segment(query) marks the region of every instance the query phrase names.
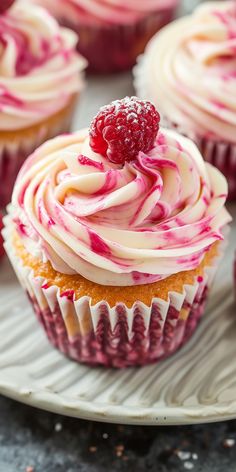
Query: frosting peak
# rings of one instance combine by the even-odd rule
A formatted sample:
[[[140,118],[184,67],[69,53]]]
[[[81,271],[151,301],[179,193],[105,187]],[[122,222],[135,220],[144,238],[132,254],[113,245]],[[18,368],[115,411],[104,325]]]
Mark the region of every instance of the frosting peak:
[[[44,260],[50,260],[54,268],[63,273],[71,274],[78,273],[90,280],[100,284],[126,286],[154,282],[181,271],[193,269],[199,265],[210,245],[222,237],[221,229],[230,219],[224,205],[227,194],[227,184],[225,178],[216,169],[205,163],[194,144],[173,132],[162,129],[159,133],[153,149],[147,153],[140,152],[136,160],[127,163],[122,167],[108,162],[106,158],[92,151],[89,145],[88,130],[54,139],[41,146],[25,163],[16,183],[13,200],[16,227],[25,245],[30,252]]]
[[[208,2],[197,8],[193,14],[174,22],[165,28],[151,40],[144,58],[145,78],[147,82],[148,97],[157,103],[161,113],[167,120],[180,126],[183,132],[195,138],[200,137],[212,138],[236,143],[235,133],[236,119],[236,63],[236,4],[234,0],[221,2]]]
[[[72,31],[59,27],[58,23],[41,7],[26,4],[23,0],[18,0],[4,15],[0,15],[0,110],[1,130],[7,130],[18,129],[30,126],[55,113],[66,105],[72,96],[80,90],[82,83],[79,73],[85,66],[85,62],[75,50],[77,38]]]

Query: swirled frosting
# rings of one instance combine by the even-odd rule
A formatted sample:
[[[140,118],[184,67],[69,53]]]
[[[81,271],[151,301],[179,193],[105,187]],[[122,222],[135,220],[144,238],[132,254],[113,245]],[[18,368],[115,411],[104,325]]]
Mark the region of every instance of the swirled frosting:
[[[0,130],[15,130],[33,125],[52,115],[67,105],[72,96],[80,90],[83,84],[82,76],[78,73],[85,68],[85,62],[75,50],[77,42],[77,37],[72,31],[59,27],[58,23],[42,8],[38,6],[27,4],[22,0],[17,0],[7,12],[0,16]]]
[[[182,131],[193,138],[200,137],[236,142],[236,40],[236,1],[223,1],[221,2],[208,2],[197,9],[192,15],[176,21],[163,29],[161,33],[152,39],[147,48],[143,65],[144,95],[150,98],[157,104],[160,111],[168,120],[180,126]]]
[[[140,152],[137,159],[122,166],[112,164],[100,155],[93,152],[89,146],[88,129],[75,134],[58,137],[41,146],[25,163],[18,177],[13,195],[13,209],[15,224],[25,246],[30,253],[44,261],[49,260],[55,269],[66,274],[80,274],[90,280],[103,285],[127,286],[154,282],[179,272],[196,268],[202,260],[205,253],[214,242],[222,239],[221,229],[230,219],[224,206],[227,195],[227,183],[221,173],[210,165],[205,163],[195,145],[190,141],[173,132],[162,129],[159,133],[153,149],[147,154]]]
[[[71,20],[75,24],[78,22],[95,24],[93,23],[127,24],[135,22],[152,12],[164,11],[170,8],[174,8],[179,2],[179,0],[58,0],[54,2],[50,0],[32,0],[46,7],[57,17]]]

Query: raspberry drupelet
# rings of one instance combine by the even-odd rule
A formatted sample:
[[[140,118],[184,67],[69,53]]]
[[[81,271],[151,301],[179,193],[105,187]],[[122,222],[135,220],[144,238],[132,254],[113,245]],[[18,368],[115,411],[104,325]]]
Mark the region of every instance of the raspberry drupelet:
[[[115,164],[124,164],[125,161],[130,161],[136,159],[140,151],[147,153],[153,148],[159,128],[160,116],[153,104],[148,101],[144,101],[140,100],[136,97],[125,97],[124,99],[115,101],[106,106],[102,107],[91,123],[90,132],[90,145],[94,152],[99,153]]]

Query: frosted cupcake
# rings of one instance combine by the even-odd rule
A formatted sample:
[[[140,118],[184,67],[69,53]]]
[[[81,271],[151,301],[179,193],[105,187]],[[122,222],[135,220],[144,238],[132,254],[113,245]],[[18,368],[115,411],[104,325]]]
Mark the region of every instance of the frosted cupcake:
[[[142,53],[148,41],[160,28],[173,19],[179,0],[61,0],[53,1],[49,0],[31,0],[46,6],[58,19],[62,24],[70,27],[78,33],[80,39],[78,45],[79,51],[88,59],[90,66],[90,70],[98,72],[112,72],[125,70],[133,66],[138,55]]]
[[[159,128],[159,116],[152,103],[140,101],[134,97],[112,103],[101,110],[93,121],[90,131],[86,129],[73,134],[59,137],[42,145],[25,163],[16,182],[5,230],[6,248],[14,268],[34,307],[35,311],[51,342],[66,355],[80,362],[119,367],[148,364],[170,355],[189,339],[203,314],[208,292],[222,251],[223,229],[231,219],[224,206],[227,195],[227,182],[221,173],[209,164],[205,164],[195,145],[189,140],[171,131]]]
[[[178,130],[195,141],[198,145],[205,159],[215,165],[224,173],[228,180],[230,198],[236,198],[236,52],[236,3],[232,1],[203,3],[192,15],[176,21],[162,30],[160,34],[154,37],[147,47],[146,51],[137,69],[136,83],[138,92],[141,96],[153,100],[158,106],[167,125]]]
[[[37,6],[27,4],[23,1],[19,0],[15,2],[6,1],[1,2],[0,11],[0,182],[0,207],[9,202],[13,186],[17,173],[25,158],[43,141],[60,133],[68,131],[77,97],[83,85],[81,73],[85,66],[85,61],[76,51],[77,37],[72,31],[59,27],[58,23],[45,10]]]

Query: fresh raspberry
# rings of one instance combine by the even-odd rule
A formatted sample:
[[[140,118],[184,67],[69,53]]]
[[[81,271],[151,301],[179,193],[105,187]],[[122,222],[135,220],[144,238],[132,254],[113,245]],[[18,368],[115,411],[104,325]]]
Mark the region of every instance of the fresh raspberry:
[[[93,120],[90,129],[90,145],[93,150],[107,158],[112,162],[116,164],[124,164],[125,161],[130,161],[135,159],[140,151],[147,153],[153,148],[154,144],[159,128],[160,117],[153,104],[147,101],[142,101],[135,97],[127,97],[122,100],[117,100],[102,108]]]
[[[15,0],[0,0],[0,14],[6,13],[5,12],[6,10],[12,6]]]

